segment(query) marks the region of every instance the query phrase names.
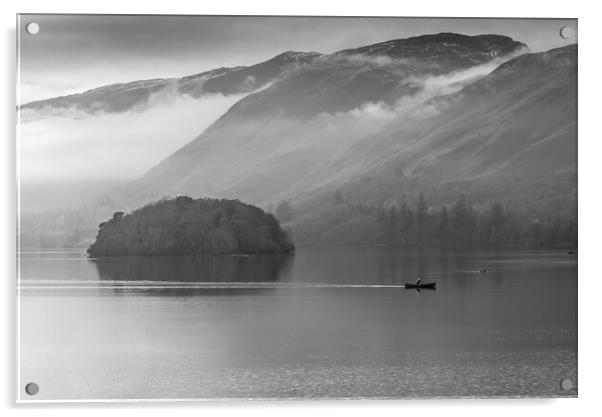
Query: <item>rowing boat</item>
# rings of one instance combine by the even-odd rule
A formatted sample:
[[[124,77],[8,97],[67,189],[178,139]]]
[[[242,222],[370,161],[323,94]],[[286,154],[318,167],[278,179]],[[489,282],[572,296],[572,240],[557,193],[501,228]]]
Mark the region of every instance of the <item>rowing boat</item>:
[[[427,282],[423,283],[418,283],[420,284],[412,283],[405,283],[405,288],[419,289],[423,288],[428,289],[435,289],[436,287],[436,282]]]

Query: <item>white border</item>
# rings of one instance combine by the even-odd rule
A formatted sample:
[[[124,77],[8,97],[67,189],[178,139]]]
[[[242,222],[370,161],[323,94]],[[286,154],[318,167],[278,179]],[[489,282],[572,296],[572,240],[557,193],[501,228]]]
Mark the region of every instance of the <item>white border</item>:
[[[3,234],[0,249],[3,268],[4,298],[4,371],[0,391],[8,415],[21,414],[37,415],[44,408],[43,415],[80,415],[82,411],[91,416],[125,412],[141,415],[157,415],[166,412],[182,415],[198,415],[199,411],[231,415],[243,412],[247,415],[305,415],[309,413],[343,413],[347,416],[362,415],[371,412],[394,415],[404,412],[420,412],[428,415],[465,416],[473,415],[506,416],[510,412],[543,412],[546,416],[584,414],[593,414],[596,409],[601,373],[599,354],[602,350],[599,332],[601,286],[597,264],[602,204],[599,181],[602,152],[600,129],[600,84],[598,74],[602,68],[600,56],[600,13],[594,2],[558,1],[534,2],[507,0],[500,2],[431,0],[427,2],[372,1],[355,4],[348,1],[307,0],[295,2],[261,1],[184,2],[164,1],[126,2],[122,0],[105,0],[93,4],[71,0],[34,1],[30,0],[2,2],[2,20],[4,32],[4,92],[13,91],[15,80],[15,16],[16,12],[78,13],[265,14],[413,16],[498,17],[558,17],[579,19],[579,259],[579,399],[539,400],[443,400],[393,401],[235,402],[222,403],[208,402],[165,403],[73,404],[68,406],[53,404],[15,406],[14,374],[15,360],[15,242],[16,195],[15,188],[15,103],[10,100],[3,102],[3,115],[6,127],[3,140],[4,174],[1,187],[4,203],[2,208]]]
[[[20,189],[20,168],[21,160],[20,145],[21,113],[17,111],[16,116],[15,159],[16,193],[16,248],[21,248],[20,239],[21,204]],[[20,324],[21,314],[21,298],[20,271],[20,262],[16,261],[16,278],[17,282],[16,301],[16,350],[15,354],[16,358],[15,368],[16,378],[16,391],[21,385],[21,374],[19,370],[20,366],[21,350],[20,346],[21,340],[21,328]],[[17,47],[20,43],[20,38],[22,34],[20,30],[21,24],[21,19],[18,15],[16,18],[16,34],[17,46],[16,61],[16,94],[15,99],[17,104],[20,103],[21,71],[21,62],[20,58],[21,50]]]

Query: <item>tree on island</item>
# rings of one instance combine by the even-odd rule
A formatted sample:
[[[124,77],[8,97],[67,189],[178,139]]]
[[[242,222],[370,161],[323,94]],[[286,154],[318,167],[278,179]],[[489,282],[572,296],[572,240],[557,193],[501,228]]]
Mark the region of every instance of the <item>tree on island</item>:
[[[441,210],[439,222],[438,237],[440,244],[444,246],[448,244],[449,236],[449,217],[447,207],[443,206]]]
[[[275,212],[275,215],[278,220],[282,222],[287,222],[292,219],[294,214],[291,202],[288,200],[282,200],[278,205]]]
[[[294,251],[295,247],[287,233],[283,230],[274,216],[254,206],[243,203],[237,200],[193,199],[187,196],[179,196],[174,199],[163,199],[127,214],[116,212],[111,219],[100,224],[96,240],[87,251],[92,256],[163,255],[230,254],[289,253]]]

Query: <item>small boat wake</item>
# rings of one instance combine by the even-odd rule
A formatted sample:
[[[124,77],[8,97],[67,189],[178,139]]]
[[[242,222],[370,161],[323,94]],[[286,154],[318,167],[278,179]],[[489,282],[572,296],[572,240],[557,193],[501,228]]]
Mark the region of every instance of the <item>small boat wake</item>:
[[[130,281],[108,280],[104,281],[52,280],[21,280],[18,286],[20,290],[131,290],[189,289],[193,290],[212,289],[284,289],[289,288],[293,289],[297,288],[301,289],[306,288],[339,288],[343,289],[348,288],[404,288],[404,284],[361,284],[307,283],[277,282],[189,282],[155,281],[146,280],[140,281]]]

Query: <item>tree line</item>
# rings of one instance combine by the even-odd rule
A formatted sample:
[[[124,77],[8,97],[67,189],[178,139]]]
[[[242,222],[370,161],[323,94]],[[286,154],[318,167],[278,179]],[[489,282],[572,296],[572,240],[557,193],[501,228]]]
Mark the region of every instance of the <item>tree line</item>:
[[[308,227],[305,223],[295,225],[296,214],[301,209],[296,209],[290,201],[281,202],[277,207],[275,214],[280,221],[292,225],[294,233],[303,237],[302,243],[323,242],[323,237],[328,235],[328,243],[388,244],[395,245],[457,247],[502,247],[513,246],[532,247],[577,246],[577,222],[571,218],[561,218],[514,212],[510,205],[495,201],[474,206],[466,195],[460,195],[450,203],[436,206],[429,203],[423,192],[411,201],[404,195],[400,199],[394,198],[375,204],[348,201],[337,191],[324,205],[323,213],[327,214],[328,221],[322,221],[322,227],[315,228],[314,235],[320,232],[321,236],[311,236],[303,231]],[[319,223],[321,218],[312,218],[312,222]]]
[[[450,206],[430,207],[426,201],[423,193],[411,206],[404,195],[400,204],[395,200],[384,202],[377,210],[377,224],[384,229],[392,242],[398,241],[403,244],[452,246],[456,247],[483,246],[497,247],[514,244],[535,247],[576,244],[577,234],[576,222],[571,219],[558,219],[521,216],[513,212],[498,201],[494,201],[478,210],[473,207],[466,195],[461,195]]]

